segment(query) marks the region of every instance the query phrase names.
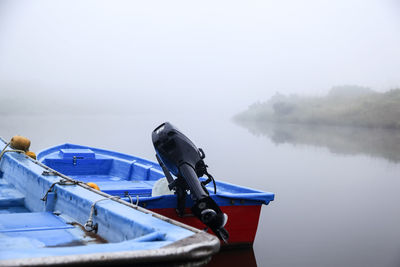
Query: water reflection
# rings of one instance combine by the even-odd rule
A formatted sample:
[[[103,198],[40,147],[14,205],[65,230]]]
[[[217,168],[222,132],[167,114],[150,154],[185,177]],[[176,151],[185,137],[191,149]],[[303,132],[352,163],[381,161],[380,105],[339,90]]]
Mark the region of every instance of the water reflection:
[[[400,130],[382,129],[347,127],[312,125],[290,124],[264,123],[250,122],[236,122],[240,125],[248,129],[252,134],[266,136],[272,140],[276,144],[281,144],[288,143],[294,145],[305,145],[323,147],[328,148],[331,152],[339,154],[352,155],[360,154],[382,158],[392,162],[400,163]]]
[[[208,263],[207,267],[211,267],[232,266],[237,266],[256,267],[257,265],[256,259],[254,254],[254,250],[251,248],[248,248],[244,249],[237,249],[223,250],[221,251],[217,254],[213,256],[211,261]]]

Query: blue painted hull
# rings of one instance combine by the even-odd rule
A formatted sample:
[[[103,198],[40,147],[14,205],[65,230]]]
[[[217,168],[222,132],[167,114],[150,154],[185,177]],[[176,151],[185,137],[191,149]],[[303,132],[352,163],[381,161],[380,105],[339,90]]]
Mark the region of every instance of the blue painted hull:
[[[62,264],[105,263],[114,264],[118,262],[127,263],[178,261],[205,261],[219,249],[219,241],[214,237],[187,226],[121,200],[77,182],[61,174],[22,154],[11,152],[4,154],[0,162],[0,265],[53,265]],[[6,144],[0,141],[0,151]],[[192,238],[194,242],[187,243]]]

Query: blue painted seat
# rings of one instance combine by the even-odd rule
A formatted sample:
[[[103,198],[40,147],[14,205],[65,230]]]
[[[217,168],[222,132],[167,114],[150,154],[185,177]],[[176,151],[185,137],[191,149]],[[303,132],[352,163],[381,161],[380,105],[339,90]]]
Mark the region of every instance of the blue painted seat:
[[[14,210],[18,210],[18,208],[25,210],[23,207],[24,207],[24,196],[11,185],[5,182],[4,180],[0,179],[0,213],[6,213],[10,212]]]

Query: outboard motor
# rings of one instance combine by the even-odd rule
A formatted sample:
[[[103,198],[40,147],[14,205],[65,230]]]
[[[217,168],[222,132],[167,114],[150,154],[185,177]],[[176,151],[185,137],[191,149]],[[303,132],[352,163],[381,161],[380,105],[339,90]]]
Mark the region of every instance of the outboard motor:
[[[214,184],[214,193],[216,193],[216,187],[214,179],[207,171],[207,166],[204,162],[205,154],[201,148],[198,149],[190,140],[169,122],[165,122],[156,128],[152,133],[152,139],[156,152],[156,157],[168,181],[170,190],[174,190],[177,197],[177,209],[178,215],[182,217],[184,214],[187,192],[189,189],[194,205],[191,209],[194,215],[202,221],[208,227],[221,239],[226,242],[230,236],[224,227],[227,221],[227,215],[223,213],[214,200],[210,197],[205,185],[212,181]],[[202,182],[198,178],[205,175],[209,178]],[[171,172],[176,178],[172,178]]]

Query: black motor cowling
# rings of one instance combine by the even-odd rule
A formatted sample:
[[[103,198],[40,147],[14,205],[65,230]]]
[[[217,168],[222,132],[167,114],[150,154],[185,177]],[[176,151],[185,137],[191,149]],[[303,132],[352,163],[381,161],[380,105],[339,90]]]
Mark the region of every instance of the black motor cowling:
[[[211,181],[214,181],[214,191],[216,191],[215,181],[207,171],[207,166],[204,162],[205,155],[202,149],[198,149],[190,140],[169,122],[165,122],[156,128],[152,133],[152,139],[156,152],[157,159],[160,164],[169,183],[169,188],[174,189],[178,200],[177,207],[177,211],[180,216],[184,215],[185,204],[188,189],[195,205],[191,209],[194,215],[202,221],[206,225],[221,239],[227,242],[229,235],[224,226],[227,220],[227,216],[221,210],[214,200],[210,197],[205,185]],[[198,178],[205,175],[209,178],[205,181],[201,182]],[[177,177],[174,179],[170,173]]]

